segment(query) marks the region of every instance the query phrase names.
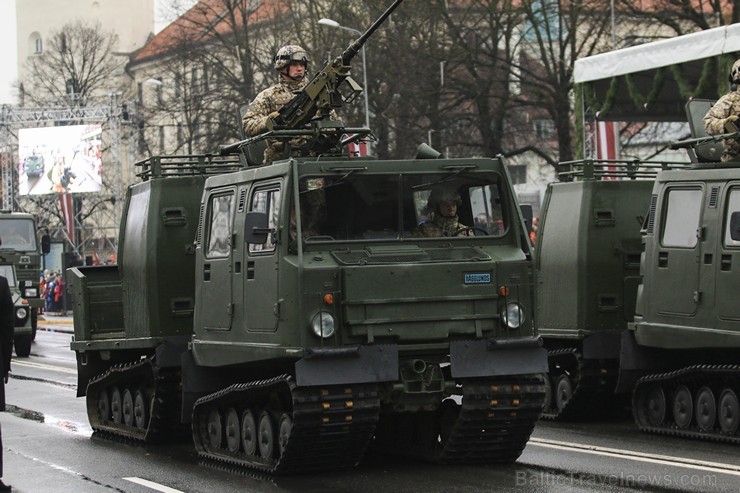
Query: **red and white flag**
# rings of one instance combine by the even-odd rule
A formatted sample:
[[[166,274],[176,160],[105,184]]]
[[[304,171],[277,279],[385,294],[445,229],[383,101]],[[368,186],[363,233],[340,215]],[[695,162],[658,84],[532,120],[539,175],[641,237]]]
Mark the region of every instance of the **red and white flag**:
[[[71,242],[75,243],[74,228],[74,202],[71,194],[65,193],[59,193],[58,195],[60,202],[60,208],[68,236]]]
[[[618,159],[619,153],[619,147],[618,126],[617,122],[607,121],[598,121],[596,130],[597,144],[597,159],[602,160],[613,160]],[[606,165],[602,169],[611,171],[617,168],[612,165]],[[604,179],[617,179],[612,175],[607,175]]]

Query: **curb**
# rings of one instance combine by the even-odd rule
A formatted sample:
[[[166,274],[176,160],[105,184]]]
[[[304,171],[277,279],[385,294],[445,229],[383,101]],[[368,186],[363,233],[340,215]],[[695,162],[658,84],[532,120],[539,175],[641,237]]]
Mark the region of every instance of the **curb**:
[[[51,320],[44,318],[39,317],[41,318],[38,319],[38,323],[51,324],[56,324],[69,325],[73,324],[73,320]]]
[[[73,329],[69,329],[55,328],[38,326],[36,330],[42,331],[58,333],[70,334],[74,335],[74,331]]]

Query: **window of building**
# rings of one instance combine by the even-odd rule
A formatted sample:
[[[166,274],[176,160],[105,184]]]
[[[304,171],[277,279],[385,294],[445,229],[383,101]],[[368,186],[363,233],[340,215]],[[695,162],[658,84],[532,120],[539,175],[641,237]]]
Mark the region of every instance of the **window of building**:
[[[181,97],[182,91],[182,77],[179,73],[175,75],[174,84],[174,94],[176,98],[177,98]]]
[[[666,193],[664,209],[665,213],[665,219],[662,237],[662,243],[664,247],[694,248],[698,241],[697,233],[701,212],[702,198],[703,194],[701,189],[671,189]]]
[[[177,125],[177,143],[178,147],[183,145],[184,140],[183,137],[183,126],[180,122]]]
[[[37,54],[41,54],[43,51],[43,42],[42,40],[39,36],[35,41],[35,49],[34,53]]]
[[[163,126],[159,126],[159,148],[160,152],[164,152],[165,144],[165,127]]]
[[[555,127],[553,121],[549,119],[534,119],[534,130],[537,137],[541,139],[547,139],[552,138],[555,132]]]

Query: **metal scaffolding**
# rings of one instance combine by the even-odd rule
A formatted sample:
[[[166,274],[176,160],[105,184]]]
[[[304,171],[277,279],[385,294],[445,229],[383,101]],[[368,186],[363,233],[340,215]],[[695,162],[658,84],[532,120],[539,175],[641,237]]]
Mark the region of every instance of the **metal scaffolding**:
[[[110,93],[106,101],[86,106],[64,105],[41,107],[18,107],[4,104],[0,108],[0,176],[2,180],[1,209],[35,213],[39,220],[39,227],[47,229],[53,239],[63,240],[67,245],[64,250],[76,252],[83,260],[85,256],[99,257],[101,262],[116,254],[118,231],[126,189],[133,179],[133,164],[137,147],[138,129],[134,128],[132,114],[134,104],[121,102],[120,93]],[[103,185],[100,191],[73,194],[74,214],[74,233],[71,237],[61,218],[57,194],[22,196],[18,193],[18,129],[66,124],[89,124],[100,123],[103,128]]]

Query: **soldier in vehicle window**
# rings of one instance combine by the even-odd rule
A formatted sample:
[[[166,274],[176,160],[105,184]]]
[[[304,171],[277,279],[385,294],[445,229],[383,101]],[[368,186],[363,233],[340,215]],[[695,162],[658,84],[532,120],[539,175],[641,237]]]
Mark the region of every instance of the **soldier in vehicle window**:
[[[729,74],[729,80],[732,85],[733,90],[725,95],[716,102],[703,119],[706,131],[711,135],[715,135],[730,132],[734,132],[740,115],[740,60],[736,60]],[[722,162],[740,159],[740,139],[734,138],[724,140],[724,152],[721,158]]]
[[[431,215],[429,219],[418,225],[413,236],[424,237],[463,236],[475,236],[472,230],[460,222],[457,213],[458,208],[462,202],[460,194],[455,191],[449,190],[442,188],[434,188],[428,199],[427,208]]]

